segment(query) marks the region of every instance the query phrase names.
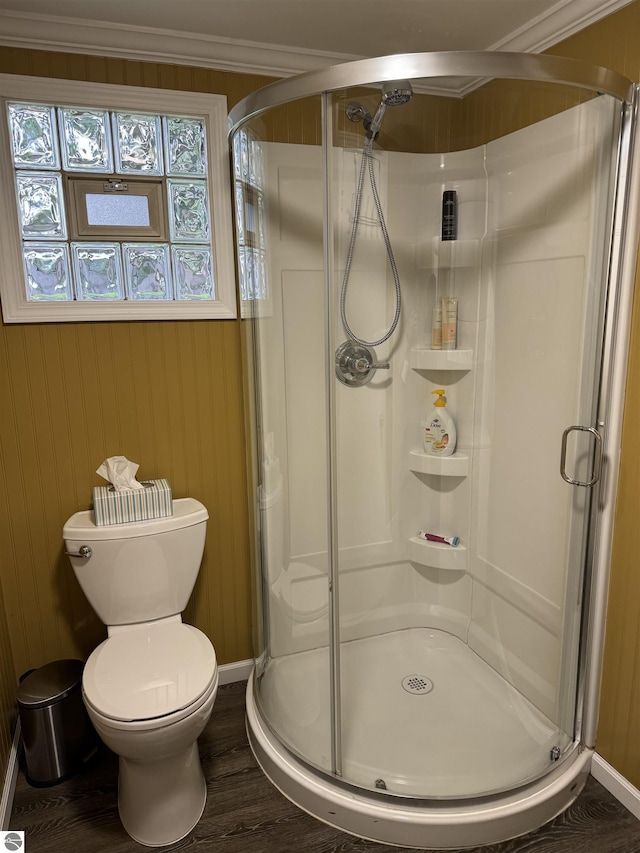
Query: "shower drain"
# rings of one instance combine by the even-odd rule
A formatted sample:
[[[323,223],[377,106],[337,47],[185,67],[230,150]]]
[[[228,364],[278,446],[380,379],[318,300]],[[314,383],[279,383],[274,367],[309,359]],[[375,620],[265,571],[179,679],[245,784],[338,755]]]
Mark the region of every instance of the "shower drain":
[[[401,683],[404,690],[412,694],[416,694],[420,695],[430,693],[433,689],[433,682],[429,679],[422,675],[416,674],[411,674],[404,678]]]

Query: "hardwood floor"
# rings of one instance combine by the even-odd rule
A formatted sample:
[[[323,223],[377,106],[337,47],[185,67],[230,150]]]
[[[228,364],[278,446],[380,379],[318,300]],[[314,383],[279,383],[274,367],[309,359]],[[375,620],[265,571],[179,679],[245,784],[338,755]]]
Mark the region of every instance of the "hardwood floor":
[[[197,853],[374,853],[397,853],[405,849],[362,840],[336,830],[303,813],[280,794],[262,774],[248,746],[244,726],[244,682],[220,687],[210,724],[200,740],[201,757],[208,784],[208,798],[204,816],[189,836],[164,850]],[[120,825],[117,810],[117,758],[104,747],[84,773],[51,788],[31,788],[20,771],[10,829],[26,830],[26,853],[105,853],[141,853],[145,848],[130,839]],[[542,829],[521,838],[494,845],[474,848],[470,853],[640,853],[640,823],[597,782],[591,777],[584,791],[571,808]]]

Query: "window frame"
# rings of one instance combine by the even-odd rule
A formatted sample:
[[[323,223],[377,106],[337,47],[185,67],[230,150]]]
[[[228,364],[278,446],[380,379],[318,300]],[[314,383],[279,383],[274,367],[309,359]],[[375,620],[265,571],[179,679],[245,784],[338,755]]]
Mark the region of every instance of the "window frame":
[[[73,173],[64,173],[63,178],[67,211],[67,224],[71,240],[94,239],[115,240],[128,240],[156,242],[169,242],[165,202],[165,187],[161,177],[132,178],[114,174],[101,176]],[[148,204],[149,226],[126,225],[92,225],[88,223],[87,195],[106,195],[105,185],[113,182],[127,184],[126,196],[146,196]]]
[[[4,74],[0,74],[0,202],[7,213],[0,228],[0,298],[4,323],[202,319],[232,319],[237,317],[237,309],[232,221],[232,202],[227,135],[227,100],[225,96],[181,91]],[[207,130],[208,190],[211,220],[211,242],[215,300],[178,300],[163,302],[125,300],[107,303],[76,300],[67,302],[29,301],[26,296],[22,250],[6,104],[7,101],[23,101],[64,106],[98,107],[113,111],[126,111],[203,117]],[[136,180],[135,176],[126,175],[119,178]]]

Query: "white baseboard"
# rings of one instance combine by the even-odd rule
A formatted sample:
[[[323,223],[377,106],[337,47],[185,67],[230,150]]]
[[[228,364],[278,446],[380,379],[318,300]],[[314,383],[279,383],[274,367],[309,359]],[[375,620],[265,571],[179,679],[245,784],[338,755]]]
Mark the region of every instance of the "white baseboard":
[[[19,718],[15,727],[13,739],[8,759],[0,803],[0,830],[5,831],[9,829],[9,824],[14,800],[19,764],[19,758],[21,735],[21,726]]]
[[[595,752],[592,761],[591,774],[623,805],[640,821],[640,791],[629,782],[605,760]]]
[[[220,665],[218,668],[219,680],[220,685],[227,684],[248,679],[254,666],[254,659],[248,659],[227,664]]]

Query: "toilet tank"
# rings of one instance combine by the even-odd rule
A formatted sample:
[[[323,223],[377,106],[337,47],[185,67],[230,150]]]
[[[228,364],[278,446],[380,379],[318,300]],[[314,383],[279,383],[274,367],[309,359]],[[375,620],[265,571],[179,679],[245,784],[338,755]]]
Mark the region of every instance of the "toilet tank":
[[[133,624],[183,613],[197,577],[203,553],[208,512],[200,502],[189,497],[173,500],[173,516],[149,521],[103,526],[96,526],[92,510],[75,513],[65,524],[63,530],[66,551],[83,592],[102,621],[108,626]],[[91,556],[84,558],[78,555],[83,545],[91,548]]]

